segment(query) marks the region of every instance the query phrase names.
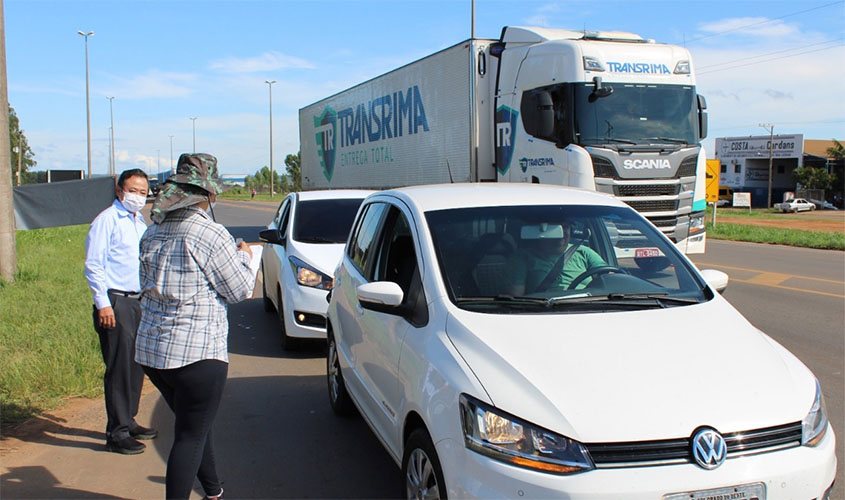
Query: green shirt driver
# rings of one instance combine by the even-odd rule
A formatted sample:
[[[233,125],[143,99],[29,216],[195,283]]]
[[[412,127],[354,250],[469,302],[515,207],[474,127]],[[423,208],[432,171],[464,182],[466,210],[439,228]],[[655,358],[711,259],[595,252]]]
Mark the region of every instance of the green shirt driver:
[[[569,243],[570,228],[557,224],[524,225],[520,236],[525,245],[508,260],[508,270],[511,295],[518,296],[539,292],[566,290],[574,279],[590,269],[607,265],[597,252],[586,246],[580,245],[572,251],[573,244]],[[556,276],[549,276],[553,271],[568,249],[569,254]],[[580,289],[588,285],[593,278],[587,278],[576,287]]]

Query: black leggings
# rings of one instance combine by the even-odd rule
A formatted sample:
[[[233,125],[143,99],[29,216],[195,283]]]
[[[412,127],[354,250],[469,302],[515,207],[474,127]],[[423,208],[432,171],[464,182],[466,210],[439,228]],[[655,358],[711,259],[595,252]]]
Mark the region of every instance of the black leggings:
[[[189,499],[194,479],[198,478],[207,496],[219,495],[222,488],[217,475],[213,446],[212,427],[222,396],[228,372],[228,363],[216,360],[203,360],[177,369],[157,369],[144,366],[144,371],[161,393],[165,401],[175,415],[175,426],[174,441],[167,461],[166,480],[166,499]]]

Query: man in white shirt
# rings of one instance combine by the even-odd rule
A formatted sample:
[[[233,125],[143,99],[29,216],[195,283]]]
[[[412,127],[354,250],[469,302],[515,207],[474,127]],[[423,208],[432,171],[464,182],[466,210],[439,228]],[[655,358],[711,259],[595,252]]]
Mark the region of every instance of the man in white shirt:
[[[106,368],[104,376],[104,390],[107,415],[106,446],[109,451],[125,454],[141,454],[146,446],[137,439],[154,439],[158,431],[138,425],[134,418],[138,410],[144,374],[142,368],[134,360],[135,340],[140,318],[139,242],[147,227],[142,212],[149,188],[147,176],[141,169],[131,169],[121,173],[116,188],[116,200],[96,217],[90,227],[86,243],[85,275],[94,298],[93,318],[95,329],[99,335],[102,353]]]

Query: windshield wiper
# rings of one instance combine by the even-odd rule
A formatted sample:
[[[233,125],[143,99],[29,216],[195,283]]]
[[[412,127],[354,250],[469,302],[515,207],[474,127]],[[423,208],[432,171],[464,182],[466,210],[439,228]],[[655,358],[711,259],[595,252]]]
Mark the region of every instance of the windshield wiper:
[[[303,243],[340,243],[328,238],[317,236],[312,236],[305,238],[301,238],[297,240]]]
[[[664,137],[648,137],[645,139],[654,140],[658,140],[675,143],[682,144],[686,145],[689,144],[686,140],[678,138]]]
[[[585,142],[601,141],[621,143],[625,144],[636,145],[636,142],[624,139],[611,138],[607,137],[601,138],[581,138],[582,143]]]
[[[459,304],[476,303],[488,303],[511,304],[527,304],[547,306],[549,303],[548,299],[537,297],[502,295],[495,296],[464,296],[456,298],[456,302]]]
[[[669,296],[666,292],[660,293],[613,293],[605,295],[590,296],[576,295],[578,296],[560,297],[549,299],[549,305],[588,303],[597,303],[615,305],[653,305],[662,307],[666,307],[666,303],[681,304],[692,304],[701,303],[697,299]]]

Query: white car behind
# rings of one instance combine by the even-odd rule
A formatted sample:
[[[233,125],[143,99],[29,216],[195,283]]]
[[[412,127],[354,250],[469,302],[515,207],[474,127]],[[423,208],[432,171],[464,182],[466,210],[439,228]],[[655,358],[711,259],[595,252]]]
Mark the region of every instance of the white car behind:
[[[599,194],[551,186],[507,184],[460,184],[403,188],[374,194],[362,204],[337,272],[328,310],[328,387],[330,403],[338,415],[357,408],[401,470],[406,498],[604,498],[690,500],[707,498],[768,499],[827,498],[836,475],[835,439],[816,377],[795,356],[750,324],[717,292],[728,285],[725,273],[699,270],[664,236],[623,202]],[[636,236],[647,258],[668,259],[667,267],[642,266],[618,244],[624,230],[627,245]],[[539,259],[540,248],[565,238],[565,257]],[[540,278],[560,269],[570,270],[566,283]]]
[[[333,273],[338,263],[351,226],[360,203],[372,191],[354,190],[333,190],[290,193],[280,204],[270,224],[259,236],[265,243],[261,264],[264,302],[265,311],[278,313],[282,346],[288,350],[295,349],[302,338],[326,338],[326,296],[333,285]]]

